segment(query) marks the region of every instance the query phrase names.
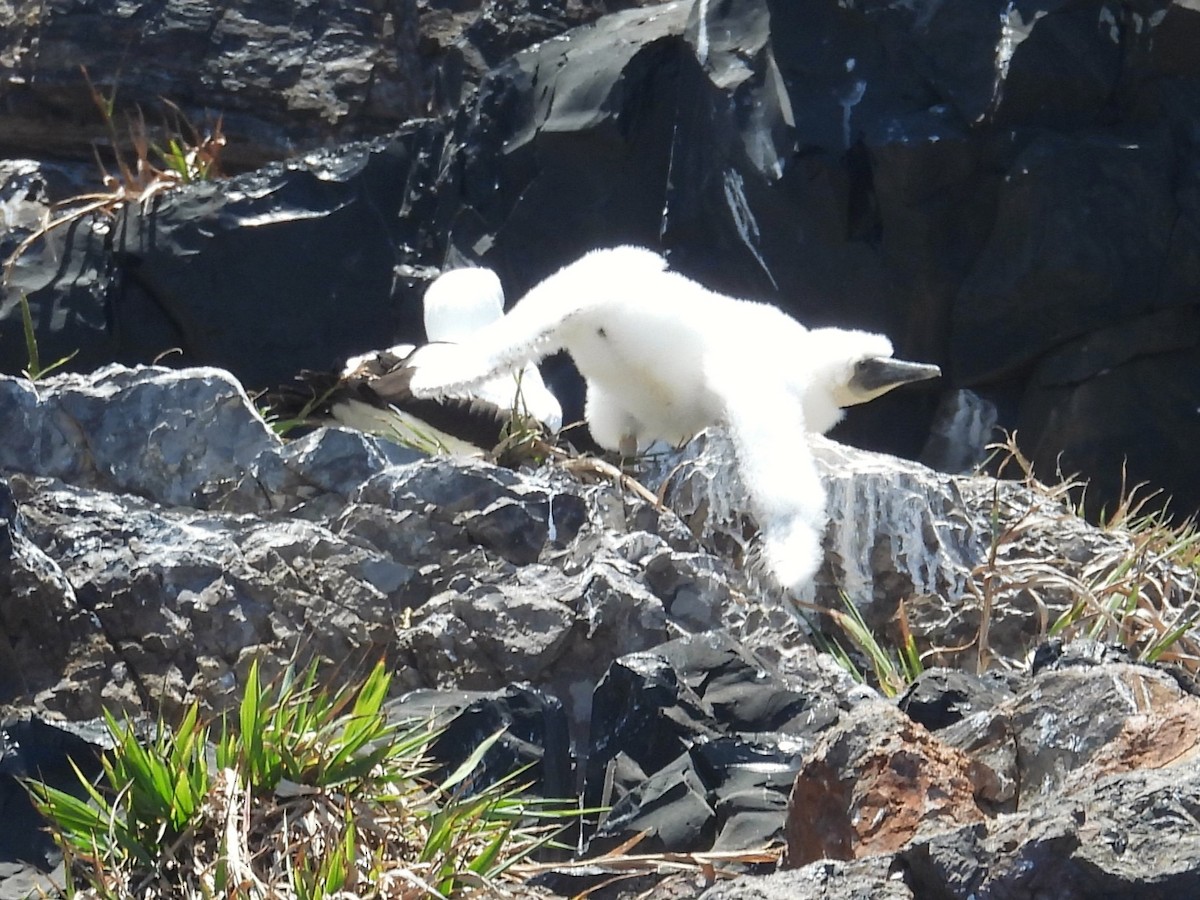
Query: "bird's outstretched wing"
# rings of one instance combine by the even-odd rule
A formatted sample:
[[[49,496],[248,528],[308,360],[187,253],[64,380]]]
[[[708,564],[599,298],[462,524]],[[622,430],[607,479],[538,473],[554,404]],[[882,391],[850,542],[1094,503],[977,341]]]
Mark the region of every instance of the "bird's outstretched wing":
[[[825,494],[808,440],[802,409],[777,373],[747,360],[714,360],[707,370],[712,390],[723,399],[725,421],[734,444],[739,473],[749,498],[750,509],[761,528],[762,555],[771,574],[780,585],[795,594],[808,585],[823,559],[821,541],[827,519]]]
[[[414,395],[430,397],[464,397],[498,374],[519,369],[563,348],[567,328],[574,319],[627,296],[646,279],[665,270],[666,260],[652,251],[634,247],[619,247],[594,251],[550,275],[521,298],[506,315],[454,343],[429,344],[419,349],[408,361],[413,370],[410,385]]]

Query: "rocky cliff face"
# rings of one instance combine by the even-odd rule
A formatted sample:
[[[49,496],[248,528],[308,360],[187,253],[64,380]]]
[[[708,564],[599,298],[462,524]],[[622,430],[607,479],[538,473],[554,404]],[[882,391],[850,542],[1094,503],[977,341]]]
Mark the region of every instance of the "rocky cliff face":
[[[562,1],[540,4],[301,5],[287,21],[250,7],[133,5],[117,15],[87,4],[0,7],[0,57],[8,62],[1,143],[13,155],[84,154],[88,136],[104,136],[74,62],[85,61],[94,80],[149,108],[163,94],[201,121],[205,110],[226,114],[227,158],[244,166],[294,153],[289,162],[226,182],[163,194],[146,210],[130,204],[114,221],[82,221],[25,253],[7,287],[0,318],[14,324],[16,291],[28,293],[47,355],[78,350],[81,370],[112,360],[142,364],[177,346],[185,363],[225,365],[254,388],[419,331],[412,309],[432,268],[469,259],[495,267],[513,296],[587,248],[629,241],[663,247],[676,267],[718,289],[779,303],[805,320],[887,331],[905,356],[941,363],[947,392],[964,387],[988,396],[1042,474],[1081,472],[1092,479],[1091,501],[1111,506],[1123,477],[1161,487],[1185,513],[1200,506],[1194,462],[1197,322],[1194,288],[1200,281],[1195,115],[1200,79],[1191,39],[1200,29],[1195,10],[1182,1],[1001,4],[673,2],[641,8]],[[847,423],[844,438],[915,457],[925,442],[939,397],[917,392],[888,399]],[[6,253],[37,221],[39,204],[70,189],[56,169],[9,165],[5,191]],[[0,331],[9,372],[22,357],[16,324]],[[305,157],[316,148],[370,135],[380,141]]]
[[[612,807],[590,838],[593,853],[645,832],[645,848],[689,852],[786,844],[788,871],[709,887],[701,874],[676,883],[682,896],[735,897],[1191,896],[1198,894],[1194,568],[1173,564],[1142,538],[1094,529],[1040,488],[946,474],[836,442],[814,442],[830,499],[825,563],[809,596],[787,599],[756,575],[751,521],[719,431],[637,471],[648,495],[587,460],[520,469],[421,456],[385,441],[335,429],[284,442],[269,429],[247,394],[399,339],[420,340],[420,292],[441,267],[474,261],[497,269],[511,297],[595,245],[636,242],[664,249],[675,267],[719,290],[778,303],[805,321],[887,331],[901,355],[943,365],[939,390],[901,392],[855,412],[837,436],[963,470],[996,423],[1010,428],[1043,477],[1059,469],[1092,477],[1089,500],[1112,508],[1122,477],[1164,488],[1183,512],[1200,508],[1196,457],[1198,388],[1200,14],[1188,0],[944,3],[735,0],[731,2],[403,2],[263,5],[0,1],[0,255],[9,256],[63,197],[97,189],[89,143],[114,160],[78,64],[106,94],[116,85],[118,143],[136,104],[156,137],[162,95],[203,128],[223,114],[229,177],[108,203],[31,243],[0,285],[0,369],[27,367],[18,300],[27,295],[43,363],[77,352],[61,378],[0,378],[0,802],[0,896],[24,896],[57,862],[16,779],[36,772],[70,783],[64,760],[94,757],[100,708],[149,715],[197,700],[211,713],[232,702],[253,659],[275,668],[296,653],[352,667],[383,656],[396,674],[395,716],[444,711],[455,731],[439,750],[447,760],[506,723],[496,768],[533,761],[540,790]],[[912,638],[930,669],[894,702],[857,683],[823,651],[844,594],[887,647]],[[578,417],[578,379],[558,360],[549,377]],[[1055,626],[1083,614],[1071,634],[1111,643],[1047,641]],[[563,871],[552,885],[567,895],[591,886]],[[1178,627],[1183,637],[1160,657],[1154,641]]]
[[[1043,491],[988,479],[944,476],[919,465],[818,440],[815,450],[830,497],[825,565],[809,597],[786,597],[760,579],[753,564],[753,532],[723,433],[708,431],[682,452],[643,464],[640,489],[600,461],[577,457],[514,470],[487,462],[432,458],[376,438],[330,428],[284,443],[269,429],[239,383],[223,370],[106,367],[88,376],[0,379],[0,486],[0,795],[20,825],[0,836],[0,897],[19,897],[57,864],[16,779],[39,771],[69,786],[65,757],[93,759],[100,710],[170,717],[195,700],[211,715],[233,704],[254,659],[270,674],[294,658],[317,658],[346,677],[382,656],[395,674],[394,716],[444,715],[452,723],[437,752],[454,765],[503,723],[510,734],[493,752],[492,772],[528,761],[539,790],[612,809],[588,835],[593,854],[644,833],[642,850],[736,854],[786,840],[789,896],[825,896],[800,887],[824,871],[843,897],[876,878],[881,854],[893,860],[898,896],[967,896],[982,885],[1015,897],[1031,878],[1073,878],[1081,891],[1191,889],[1200,873],[1182,817],[1165,824],[1146,810],[1190,804],[1200,728],[1192,685],[1196,640],[1189,632],[1168,650],[1166,670],[1141,663],[1159,634],[1186,622],[1196,574],[1081,521]],[[931,667],[895,702],[883,700],[817,648],[848,636],[819,612],[844,610],[847,597],[888,648],[911,636]],[[1062,633],[1121,637],[1134,653],[1085,642],[1063,650],[1046,636],[1078,604],[1085,622]],[[770,896],[775,880],[713,888],[713,896]],[[1180,856],[1121,856],[1123,847],[1177,841]],[[546,883],[567,894],[579,891],[578,874],[563,872]],[[1107,822],[1103,847],[1082,823]],[[704,879],[675,886],[698,895]]]

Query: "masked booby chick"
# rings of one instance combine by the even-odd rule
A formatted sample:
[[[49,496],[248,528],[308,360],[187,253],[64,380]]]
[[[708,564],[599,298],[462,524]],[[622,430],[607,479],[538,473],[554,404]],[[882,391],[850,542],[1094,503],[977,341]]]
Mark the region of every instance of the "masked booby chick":
[[[416,397],[463,397],[496,375],[565,348],[587,382],[586,418],[594,439],[604,447],[626,453],[660,439],[678,445],[709,425],[724,424],[732,435],[738,467],[762,534],[762,553],[770,571],[783,587],[796,592],[807,584],[821,562],[820,540],[826,522],[825,497],[807,439],[809,433],[824,433],[841,419],[845,407],[868,401],[902,384],[938,376],[938,367],[892,359],[893,347],[884,335],[832,328],[809,330],[775,307],[721,295],[669,269],[659,254],[632,246],[592,251],[539,283],[505,315],[454,345],[426,345],[408,359],[410,389]]]
[[[411,371],[404,363],[415,347],[405,344],[349,358],[339,376],[309,377],[309,395],[325,396],[321,410],[343,426],[402,440],[417,446],[459,455],[477,455],[496,446],[513,414],[531,417],[551,432],[557,432],[563,423],[560,402],[547,390],[534,361],[500,370],[455,398],[439,400],[414,397],[409,386]],[[444,272],[426,290],[423,310],[426,333],[430,342],[457,342],[503,316],[504,293],[497,275],[487,268],[462,268]]]

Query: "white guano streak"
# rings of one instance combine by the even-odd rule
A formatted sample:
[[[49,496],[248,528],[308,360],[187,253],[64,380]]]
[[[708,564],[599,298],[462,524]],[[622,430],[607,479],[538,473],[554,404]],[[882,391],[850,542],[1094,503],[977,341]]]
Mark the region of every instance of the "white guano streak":
[[[1046,11],[1036,11],[1028,22],[1024,20],[1020,12],[1016,9],[1014,0],[1010,0],[1009,4],[1001,14],[1002,28],[1000,39],[997,45],[995,61],[995,77],[992,96],[993,108],[999,103],[1012,59],[1018,46],[1028,37],[1034,24],[1042,17],[1046,15]]]
[[[709,48],[709,42],[707,28],[707,17],[709,0],[697,0],[698,10],[698,27],[697,46],[696,50],[699,61],[702,66],[707,63]]]
[[[853,109],[864,97],[868,83],[864,80],[858,80],[854,84],[848,95],[841,100],[841,104],[843,111],[843,138],[845,148],[849,149],[851,142],[850,137],[851,133],[850,122]]]
[[[724,174],[724,191],[726,200],[741,238],[773,285],[778,291],[778,285],[756,245],[761,232],[745,197],[743,180],[740,174],[729,168]]]

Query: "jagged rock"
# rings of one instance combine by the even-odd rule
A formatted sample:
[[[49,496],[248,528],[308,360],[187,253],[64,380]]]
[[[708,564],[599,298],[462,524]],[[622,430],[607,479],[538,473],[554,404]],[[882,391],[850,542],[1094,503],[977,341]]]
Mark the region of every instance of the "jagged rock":
[[[543,40],[559,36],[570,28],[593,21],[603,13],[630,6],[654,5],[653,0],[542,0],[534,4],[512,0],[489,0],[463,3],[444,0],[429,0],[419,4],[421,46],[431,93],[431,105],[439,111],[447,111],[459,105],[469,90],[480,82],[488,70],[513,54]]]
[[[822,664],[811,650],[794,658],[787,673],[761,660],[726,633],[710,632],[677,639],[649,651],[619,658],[597,687],[593,704],[585,786],[585,806],[612,805],[592,842],[597,847],[619,843],[646,831],[646,847],[679,850],[700,845],[738,851],[758,847],[779,836],[785,802],[800,756],[819,734],[838,720],[853,692],[846,674]]]
[[[78,66],[85,65],[94,83],[107,95],[115,88],[118,114],[141,107],[151,128],[165,127],[172,117],[160,114],[162,97],[178,105],[194,124],[210,124],[222,114],[228,142],[223,154],[231,165],[243,168],[329,144],[382,134],[411,118],[454,110],[490,67],[532,44],[588,22],[609,10],[638,4],[636,0],[546,0],[533,5],[499,0],[401,0],[379,6],[349,1],[320,7],[302,3],[293,15],[281,21],[269,7],[250,4],[235,11],[210,2],[198,2],[183,10],[146,3],[133,3],[117,12],[97,3],[43,6],[35,11],[0,6],[0,64],[8,73],[0,91],[10,110],[8,142],[16,151],[90,158],[93,143],[105,136],[103,125]],[[153,71],[128,64],[142,58],[156,61]],[[70,58],[56,51],[63,44],[72,47]],[[260,65],[263,58],[276,62],[269,70]]]
[[[986,669],[990,659],[1021,660],[1045,639],[1052,624],[1079,602],[1099,603],[1115,588],[1114,575],[1137,551],[1128,534],[1099,530],[1065,508],[1061,493],[1007,481],[945,475],[913,463],[863,451],[816,436],[810,441],[828,496],[829,523],[824,538],[826,562],[817,575],[812,595],[798,599],[831,609],[841,609],[843,595],[858,607],[872,631],[892,646],[902,645],[901,612],[920,648],[931,662]],[[753,524],[746,515],[731,444],[722,432],[712,428],[693,441],[681,458],[669,457],[646,470],[645,478],[712,552],[743,561],[753,559]],[[1149,554],[1139,589],[1181,617],[1195,584],[1195,575]],[[793,604],[783,598],[752,613],[744,625],[750,645],[769,654],[795,626],[783,611]],[[987,626],[980,645],[980,622],[985,608]]]
[[[254,409],[242,386],[225,371],[214,369],[194,370],[183,378],[166,369],[131,370],[112,365],[85,376],[67,375],[56,378],[52,389],[20,378],[0,377],[0,431],[18,437],[0,444],[0,469],[59,479],[79,486],[139,496],[167,505],[191,505],[204,482],[240,475],[261,452],[278,441]]]
[[[915,900],[916,896],[906,883],[902,872],[897,872],[891,860],[886,855],[861,859],[816,861],[802,868],[761,876],[743,876],[714,886],[700,894],[700,900],[826,900],[831,897],[847,900]]]
[[[1130,653],[1128,648],[1118,644],[1107,643],[1091,638],[1081,638],[1069,641],[1056,637],[1038,646],[1032,654],[1029,663],[1029,674],[1037,675],[1047,671],[1066,670],[1077,667],[1090,668],[1105,662],[1133,662],[1134,658]]]
[[[404,128],[389,138],[271,166],[225,181],[202,182],[157,196],[149,207],[131,203],[114,218],[84,219],[54,231],[19,258],[6,282],[0,313],[0,357],[17,362],[26,358],[17,300],[25,293],[33,311],[43,363],[76,353],[71,366],[85,372],[112,360],[127,364],[148,364],[164,355],[173,365],[213,364],[228,368],[255,391],[285,383],[300,369],[335,369],[351,355],[421,336],[420,290],[435,273],[428,265],[438,260],[423,229],[436,215],[427,195],[442,151],[445,127],[429,119]],[[257,248],[245,257],[240,247],[250,237]],[[353,304],[329,304],[333,297],[354,297]],[[420,223],[400,214],[420,210]],[[318,246],[320,253],[298,251],[297,246]],[[391,186],[412,184],[407,194]]]
[[[789,861],[801,864],[820,858],[890,857],[890,871],[901,871],[912,896],[1027,896],[1052,883],[1055,896],[1166,896],[1193,890],[1200,870],[1200,843],[1163,832],[1181,828],[1169,810],[1194,804],[1195,771],[1200,755],[1200,702],[1160,670],[1086,657],[1075,648],[1070,665],[1046,669],[1015,684],[1015,693],[930,735],[888,704],[857,705],[805,757],[789,804]],[[1169,860],[1149,847],[1177,846],[1178,853]],[[820,874],[815,862],[803,870],[806,880]]]
[[[286,446],[271,434],[236,381],[215,370],[108,369],[89,376],[59,376],[35,384],[19,379],[0,380],[0,420],[9,439],[0,455],[5,484],[3,548],[11,563],[1,574],[0,619],[8,639],[0,667],[0,702],[78,717],[98,715],[101,703],[128,711],[172,709],[198,698],[206,709],[220,709],[254,657],[286,657],[287,647],[352,665],[382,648],[392,655],[402,686],[498,689],[519,678],[550,688],[566,702],[577,728],[587,721],[592,687],[615,657],[665,641],[673,620],[704,629],[719,625],[737,571],[702,552],[673,516],[643,511],[646,504],[605,484],[587,485],[561,470],[519,473],[481,462],[428,459],[373,437],[324,428]]]
[[[988,766],[1002,786],[1000,793],[989,798],[1005,810],[1029,811],[1047,802],[1047,798],[1107,775],[1140,768],[1159,768],[1195,754],[1200,750],[1200,700],[1184,692],[1172,676],[1151,668],[1122,662],[1096,663],[1088,667],[1072,667],[1038,673],[1011,698],[969,715],[938,732],[938,737]]]
[[[918,837],[979,821],[984,815],[977,799],[987,791],[987,773],[964,753],[943,743],[890,704],[882,701],[860,704],[821,738],[804,759],[788,801],[786,864],[795,868],[820,859],[847,859],[894,852]]]
[[[968,668],[997,661],[1020,670],[1001,678],[930,672],[903,702],[938,730],[932,735],[814,651],[790,606],[753,574],[753,523],[743,511],[727,439],[717,430],[649,465],[642,477],[666,497],[663,508],[621,488],[603,466],[571,463],[512,470],[480,460],[424,458],[374,437],[326,428],[285,444],[271,433],[237,381],[218,371],[110,368],[87,376],[0,380],[5,440],[0,465],[0,710],[82,720],[101,710],[171,713],[196,699],[208,713],[228,707],[254,658],[270,673],[296,654],[336,661],[348,676],[372,658],[387,658],[397,689],[510,690],[505,695],[410,698],[410,703],[461,708],[473,735],[512,720],[512,737],[496,744],[494,762],[541,759],[547,789],[567,784],[566,734],[577,742],[587,804],[613,804],[591,843],[601,849],[647,831],[645,848],[744,850],[785,833],[787,791],[795,788],[790,825],[795,861],[830,853],[879,852],[918,884],[955,884],[969,846],[995,861],[997,885],[1040,852],[1012,834],[1051,835],[1051,869],[1076,880],[1113,872],[1121,885],[1147,885],[1146,873],[1068,846],[1086,832],[1037,818],[1046,805],[1088,803],[1098,784],[1131,785],[1153,768],[1186,770],[1199,757],[1200,709],[1186,677],[1140,665],[1096,642],[1029,652],[1048,625],[1037,613],[1070,607],[1092,577],[1113,579],[1131,543],[1072,518],[1045,489],[939,474],[914,464],[814,441],[830,493],[829,564],[815,598],[846,585],[877,626],[904,607],[917,640]],[[1142,600],[1171,603],[1190,593],[1192,574],[1146,559]],[[797,882],[855,887],[870,869],[811,864]],[[849,825],[858,806],[888,811],[878,834]],[[991,630],[982,653],[976,642],[983,600],[991,602]],[[840,786],[853,773],[883,793],[855,794]],[[444,745],[446,766],[462,758],[465,736]],[[1169,883],[1188,884],[1187,860],[1166,871]],[[1136,803],[1123,815],[1144,840]],[[914,789],[941,801],[909,805]],[[954,640],[970,651],[945,653]]]
[[[7,480],[0,480],[0,560],[0,629],[6,639],[0,643],[0,703],[12,701],[19,696],[31,697],[55,685],[67,660],[82,653],[89,643],[95,645],[89,649],[109,668],[115,663],[103,640],[96,640],[95,620],[79,604],[72,586],[58,564],[43,552],[29,536],[26,522]]]
[[[489,692],[417,690],[387,703],[386,710],[390,720],[417,724],[434,723],[441,729],[429,749],[430,758],[441,767],[428,777],[432,783],[440,783],[439,775],[448,775],[464,763],[474,750],[499,732],[504,731],[483,757],[479,770],[472,774],[472,788],[482,789],[508,777],[515,771],[522,770],[522,781],[535,784],[539,795],[547,798],[568,799],[576,794],[568,735],[568,723],[562,704],[552,697],[526,686],[512,685],[502,690]]]
[[[423,459],[424,455],[389,441],[375,440],[363,434],[339,428],[322,428],[294,441],[268,447],[255,458],[249,472],[236,472],[207,480],[197,497],[197,505],[222,511],[266,514],[279,509],[304,517],[337,513],[354,492],[369,478],[390,465],[402,465]]]
[[[1064,898],[1111,896],[1147,898],[1192,896],[1200,887],[1200,840],[1196,835],[1194,810],[1200,799],[1200,782],[1194,762],[1167,769],[1133,772],[1086,782],[1078,792],[1032,808],[1027,816],[998,818],[914,844],[900,853],[896,860],[906,867],[914,895],[965,898],[974,896],[1027,897],[1045,893]]]
[[[90,103],[56,37],[82,17],[97,25],[86,46],[135,28],[125,98],[168,71],[182,76],[145,92],[177,99],[194,118],[209,97],[225,106],[230,161],[400,127],[392,137],[181,190],[58,230],[19,260],[0,300],[0,355],[11,372],[26,365],[17,298],[29,294],[44,364],[80,350],[72,366],[146,362],[175,346],[181,363],[226,365],[254,389],[420,332],[417,296],[439,265],[469,261],[498,268],[511,297],[587,248],[632,240],[666,249],[674,266],[720,290],[781,303],[804,320],[886,330],[902,355],[944,363],[946,393],[970,386],[994,406],[1044,477],[1061,465],[1094,478],[1088,501],[1112,508],[1120,471],[1165,487],[1183,513],[1197,506],[1195,409],[1200,233],[1198,12],[1185,0],[944,4],[739,0],[626,10],[509,57],[514,50],[617,5],[579,1],[304,6],[295,18],[311,49],[264,74],[224,55],[235,35],[296,47],[297,29],[263,36],[254,4],[220,18],[210,45],[194,42],[208,7],[122,7],[131,17],[96,18],[93,3],[0,6],[0,63],[8,56],[6,147],[21,139],[33,102]],[[788,780],[868,694],[818,662],[788,604],[754,576],[752,524],[716,433],[663,464],[669,511],[552,466],[519,474],[480,463],[422,461],[386,442],[333,430],[281,445],[228,378],[110,370],[97,377],[1,384],[0,527],[0,705],[67,716],[227,703],[252,657],[281,660],[296,648],[347,664],[385,653],[400,687],[503,688],[520,675],[562,701],[577,741],[593,717],[591,687],[621,653],[596,699],[587,789],[617,800],[597,847],[648,826],[659,845],[745,847],[782,829]],[[967,758],[978,777],[979,822],[934,836],[899,828],[882,855],[713,888],[711,896],[1189,896],[1198,892],[1194,820],[1197,710],[1186,679],[1148,668],[1109,651],[1031,652],[1076,600],[1120,598],[1128,540],[1087,527],[1043,490],[957,478],[817,441],[830,495],[829,561],[810,600],[835,608],[844,589],[886,645],[897,642],[901,613],[930,663],[1017,668],[999,687],[964,675],[930,674],[906,698],[911,715],[940,727],[931,738],[892,711],[876,715],[881,739],[856,758],[879,759],[905,735],[926,761]],[[976,461],[990,423],[985,408],[951,439],[926,440],[937,397],[914,391],[853,411],[839,435],[962,468]],[[37,226],[47,201],[78,190],[67,170],[11,164],[0,181],[3,255]],[[1195,575],[1142,558],[1138,598],[1176,613],[1194,593]],[[80,147],[96,130],[79,115],[54,140]],[[106,85],[119,39],[90,59],[92,75]],[[659,652],[664,639],[722,626],[725,636],[692,637]],[[399,121],[431,104],[443,120]],[[322,67],[320,49],[350,63]],[[813,713],[777,722],[793,704]]]
[[[1192,896],[1200,887],[1200,843],[1197,839],[1194,810],[1199,800],[1195,756],[1170,767],[1100,777],[1081,773],[1077,791],[1042,802],[1023,815],[1000,816],[916,842],[898,852],[844,862],[820,860],[796,870],[763,877],[745,877],[713,887],[701,895],[706,900],[773,900],[777,898],[896,898],[945,897],[960,900],[982,896],[1009,898],[1048,896],[1067,898],[1106,897],[1156,898]]]
[[[478,461],[421,458],[378,439],[339,430],[319,430],[287,446],[272,436],[237,383],[213,370],[123,369],[114,365],[91,377],[57,376],[32,385],[13,378],[0,383],[10,396],[0,546],[10,564],[0,569],[0,622],[6,655],[0,668],[0,702],[7,711],[36,710],[73,720],[113,711],[173,715],[194,700],[208,713],[228,707],[253,658],[270,674],[295,654],[335,661],[346,677],[382,651],[392,661],[398,686],[500,689],[524,677],[562,700],[578,732],[590,712],[592,688],[615,656],[649,648],[667,638],[675,609],[690,628],[717,626],[740,575],[729,565],[704,553],[677,519],[606,482],[588,485],[560,468],[516,472]],[[490,511],[513,507],[521,524],[535,523],[537,539],[513,538]],[[557,757],[546,780],[559,793],[567,783],[564,736],[545,739]],[[508,740],[497,747],[498,761],[524,749]],[[163,419],[177,426],[161,435]]]
[[[987,524],[978,507],[962,494],[963,482],[914,464],[864,452],[817,437],[810,441],[827,491],[830,522],[824,539],[828,562],[817,576],[816,600],[832,607],[840,607],[839,590],[863,608],[869,623],[881,627],[895,618],[895,600],[904,595],[959,596],[966,593],[972,570],[984,556]],[[753,555],[747,536],[754,528],[746,516],[731,443],[720,430],[708,430],[692,443],[681,466],[670,461],[646,476],[652,485],[665,478],[665,499],[707,545],[726,554]],[[878,610],[871,608],[876,600],[887,597],[892,605]],[[998,488],[1007,494],[1014,486]]]
[[[1195,771],[1200,755],[1200,707],[1162,672],[1121,662],[1078,662],[1021,680],[1018,691],[997,704],[1008,724],[993,732],[1010,746],[1009,787],[1016,786],[1022,799],[1019,812],[998,815],[997,790],[1005,787],[992,770],[994,748],[971,745],[964,739],[988,714],[982,710],[932,735],[882,700],[855,704],[803,751],[788,814],[789,861],[800,869],[767,877],[747,877],[707,890],[705,898],[979,896],[1025,897],[1046,889],[1058,896],[1184,896],[1194,889],[1200,868],[1200,847],[1191,832]],[[661,782],[650,776],[644,790]]]
[[[995,672],[979,675],[954,669],[932,668],[924,671],[913,681],[898,700],[898,707],[914,721],[935,732],[954,724],[974,713],[991,709],[1013,696],[1012,686]]]
[[[320,524],[296,520],[273,524],[227,515],[158,507],[132,497],[76,488],[46,480],[14,476],[11,481],[30,540],[51,555],[72,590],[65,603],[90,625],[85,636],[52,662],[61,679],[38,703],[73,717],[99,715],[101,703],[131,711],[172,710],[197,697],[210,709],[225,706],[229,689],[239,683],[251,658],[301,645],[327,659],[350,660],[391,641],[393,618],[423,598],[413,570],[361,544],[348,542]],[[14,617],[38,597],[14,598]],[[27,693],[11,686],[5,692],[12,702]]]

